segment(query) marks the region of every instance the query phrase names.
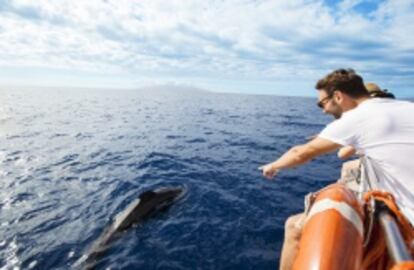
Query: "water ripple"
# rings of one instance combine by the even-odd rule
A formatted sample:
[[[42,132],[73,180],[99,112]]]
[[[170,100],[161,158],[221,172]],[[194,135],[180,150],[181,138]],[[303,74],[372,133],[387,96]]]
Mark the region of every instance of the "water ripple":
[[[283,238],[283,223],[288,215],[302,210],[303,195],[324,185],[336,175],[339,163],[334,156],[316,161],[313,165],[281,173],[275,182],[264,181],[256,167],[273,159],[292,144],[304,142],[307,136],[317,133],[329,119],[316,113],[313,99],[188,92],[179,95],[173,91],[132,91],[44,89],[23,91],[1,90],[7,98],[1,109],[0,128],[6,132],[0,138],[0,269],[68,269],[73,265],[113,218],[143,191],[166,185],[182,185],[189,189],[186,196],[170,208],[149,219],[144,223],[121,234],[118,240],[114,241],[96,267],[103,269],[274,269],[278,266],[280,248]]]

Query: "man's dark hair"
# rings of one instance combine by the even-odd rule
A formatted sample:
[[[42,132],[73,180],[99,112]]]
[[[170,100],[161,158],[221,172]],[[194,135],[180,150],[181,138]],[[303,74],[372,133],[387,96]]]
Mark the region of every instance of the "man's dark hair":
[[[357,74],[353,69],[337,69],[318,81],[315,87],[318,90],[325,90],[328,95],[332,95],[334,91],[340,91],[346,94],[352,98],[358,98],[370,96],[364,85],[362,77]]]

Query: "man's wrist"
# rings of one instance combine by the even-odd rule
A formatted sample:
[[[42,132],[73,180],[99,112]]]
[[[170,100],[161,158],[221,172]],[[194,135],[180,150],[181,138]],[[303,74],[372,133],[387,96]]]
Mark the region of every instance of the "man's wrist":
[[[272,163],[271,166],[272,170],[275,171],[279,171],[282,169],[279,167],[278,166],[276,163]]]

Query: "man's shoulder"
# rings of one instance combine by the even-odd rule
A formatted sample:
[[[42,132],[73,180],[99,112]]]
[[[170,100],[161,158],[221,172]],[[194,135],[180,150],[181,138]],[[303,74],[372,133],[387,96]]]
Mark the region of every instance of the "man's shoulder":
[[[356,107],[344,113],[340,120],[345,121],[353,121],[358,120],[360,121],[365,118],[372,119],[371,117],[374,117],[381,113],[385,107],[398,107],[404,104],[408,103],[405,101],[401,101],[392,99],[384,98],[372,98],[364,101]]]
[[[372,98],[365,101],[361,104],[363,106],[357,106],[361,109],[366,108],[385,106],[399,106],[403,105],[411,107],[414,107],[414,103],[406,100],[400,100],[388,98]]]
[[[410,114],[414,113],[414,103],[409,101],[402,100],[398,100],[386,98],[374,98],[368,102],[365,106],[359,106],[361,107],[353,112],[361,117],[364,117],[361,115],[367,115],[370,117],[381,115],[381,114],[386,115],[399,115]]]

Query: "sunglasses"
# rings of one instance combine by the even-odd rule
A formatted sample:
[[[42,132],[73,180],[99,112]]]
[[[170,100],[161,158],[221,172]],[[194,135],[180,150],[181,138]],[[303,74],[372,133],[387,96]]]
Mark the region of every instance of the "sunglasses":
[[[324,107],[328,101],[330,99],[334,96],[333,95],[332,93],[331,95],[329,95],[322,99],[318,102],[317,101],[317,106],[322,109],[324,109]]]

